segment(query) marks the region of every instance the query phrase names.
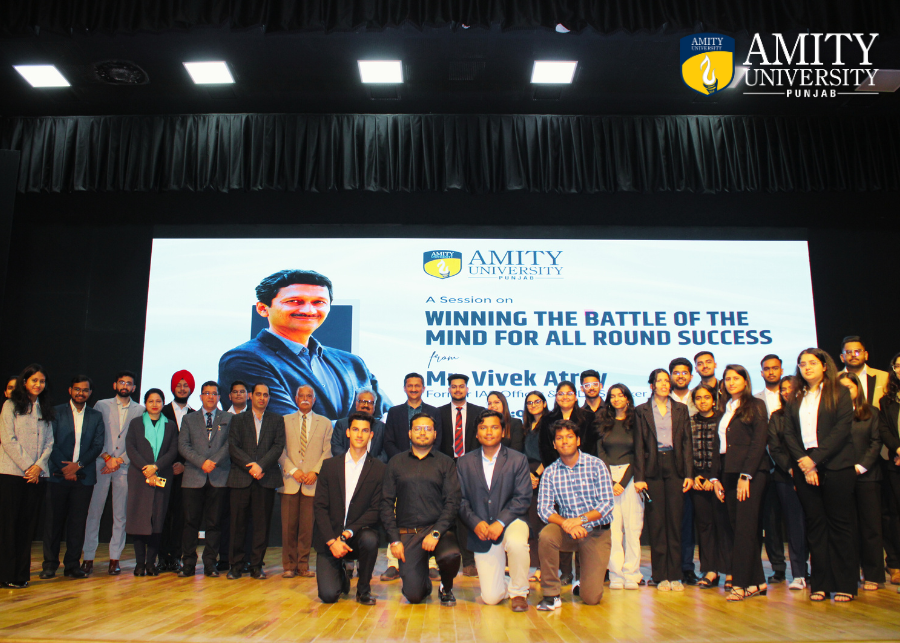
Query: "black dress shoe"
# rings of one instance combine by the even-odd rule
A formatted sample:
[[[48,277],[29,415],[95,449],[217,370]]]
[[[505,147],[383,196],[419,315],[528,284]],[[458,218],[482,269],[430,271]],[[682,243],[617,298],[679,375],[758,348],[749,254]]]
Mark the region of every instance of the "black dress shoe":
[[[366,591],[367,592],[357,593],[356,597],[356,601],[361,604],[368,606],[372,606],[376,604],[376,599],[372,596],[370,592]]]
[[[29,583],[27,581],[23,583],[5,583],[5,586],[12,589],[23,589],[28,587]]]
[[[183,578],[186,577],[193,577],[195,574],[195,567],[187,567],[183,566],[177,573],[177,577]]]
[[[227,579],[240,579],[242,575],[241,568],[237,567],[231,568],[226,576]]]
[[[230,565],[227,561],[221,560],[216,563],[216,568],[219,572],[226,571],[230,570]]]
[[[145,565],[139,564],[135,566],[133,573],[135,577],[141,577],[146,576],[146,569]]]
[[[220,576],[219,572],[215,566],[211,566],[209,567],[205,567],[204,571],[204,575],[208,577],[218,577]]]
[[[440,601],[442,606],[456,606],[456,601],[455,597],[453,594],[452,590],[445,590],[442,583],[439,589],[439,593]]]
[[[683,573],[683,584],[688,585],[695,586],[699,583],[699,578],[692,569]]]
[[[154,564],[155,565],[148,565],[147,568],[147,575],[150,576],[159,576],[160,574],[159,568]]]
[[[768,584],[778,584],[784,582],[786,579],[784,572],[776,571],[773,575],[768,578]]]
[[[253,567],[250,571],[251,577],[255,579],[266,579],[267,577],[266,573],[259,567]]]
[[[78,579],[82,579],[87,577],[87,574],[80,568],[76,567],[72,569],[64,570],[64,576],[73,578]]]
[[[243,574],[244,573],[249,574],[251,571],[251,567],[249,563],[250,562],[244,562],[241,570]]]
[[[55,570],[42,570],[39,575],[39,579],[45,580],[54,578],[56,574]]]
[[[560,583],[562,586],[569,585],[573,582],[574,577],[573,574],[565,574],[560,576]]]
[[[181,560],[176,559],[168,565],[170,571],[180,572],[184,566]]]

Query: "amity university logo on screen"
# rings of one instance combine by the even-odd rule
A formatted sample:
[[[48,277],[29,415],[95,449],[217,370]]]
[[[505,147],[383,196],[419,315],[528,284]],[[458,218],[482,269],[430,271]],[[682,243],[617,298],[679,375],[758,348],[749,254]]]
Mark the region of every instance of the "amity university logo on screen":
[[[465,261],[462,253],[454,250],[431,250],[423,253],[423,270],[429,276],[440,279],[446,279],[456,276],[466,269],[465,276],[471,278],[511,281],[543,279],[562,279],[563,267],[559,261],[563,251],[553,250],[484,250],[478,249]]]
[[[834,98],[844,95],[873,95],[879,93],[874,82],[878,70],[870,60],[872,47],[878,37],[878,33],[800,33],[792,42],[782,34],[754,34],[746,57],[735,74],[735,39],[716,33],[702,33],[683,37],[680,42],[680,56],[682,79],[688,87],[704,95],[714,95],[731,85],[749,95],[775,95],[793,98]]]

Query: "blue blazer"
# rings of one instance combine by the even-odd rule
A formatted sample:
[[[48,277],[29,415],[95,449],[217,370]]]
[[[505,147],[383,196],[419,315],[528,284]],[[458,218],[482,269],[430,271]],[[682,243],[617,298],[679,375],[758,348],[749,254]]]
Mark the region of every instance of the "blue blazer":
[[[398,453],[410,450],[408,407],[407,402],[389,409],[385,423],[385,430],[384,447],[388,460]],[[440,450],[442,435],[441,417],[437,408],[423,402],[419,408],[419,411],[427,413],[435,419],[436,438],[434,443],[436,449]]]
[[[359,388],[370,387],[377,393],[377,398],[373,415],[380,418],[390,406],[390,401],[384,394],[379,392],[377,380],[370,372],[361,358],[351,353],[320,345],[322,358],[336,373],[341,391],[339,400],[328,399],[325,389],[319,383],[308,364],[295,354],[276,336],[264,329],[255,338],[228,351],[220,357],[218,380],[220,390],[230,390],[232,381],[243,380],[250,387],[260,382],[269,386],[270,399],[267,410],[280,415],[287,415],[298,410],[294,398],[299,385],[307,385],[313,388],[317,398],[312,411],[333,421],[348,416],[354,409],[353,405],[356,392]]]
[[[331,438],[331,449],[332,457],[345,454],[349,449],[349,439],[346,434],[346,431],[349,426],[348,418],[341,418],[335,422]],[[374,457],[386,464],[388,460],[388,457],[384,450],[384,444],[385,424],[380,420],[376,420],[372,426],[373,434],[370,444],[369,453]]]
[[[494,467],[490,490],[485,480],[482,462],[482,447],[467,453],[457,460],[457,469],[462,495],[459,516],[469,528],[467,544],[469,551],[483,553],[502,540],[503,533],[497,541],[483,541],[474,534],[474,527],[483,520],[489,524],[498,520],[507,526],[515,519],[526,519],[531,502],[533,493],[527,456],[501,445]]]
[[[102,413],[85,405],[79,456],[76,460],[82,463],[83,467],[77,475],[83,485],[92,486],[96,484],[96,460],[103,451],[105,435]],[[64,466],[62,461],[71,461],[75,444],[74,414],[68,402],[55,407],[56,414],[52,424],[54,443],[49,460],[49,481],[54,483],[64,481],[61,471]]]

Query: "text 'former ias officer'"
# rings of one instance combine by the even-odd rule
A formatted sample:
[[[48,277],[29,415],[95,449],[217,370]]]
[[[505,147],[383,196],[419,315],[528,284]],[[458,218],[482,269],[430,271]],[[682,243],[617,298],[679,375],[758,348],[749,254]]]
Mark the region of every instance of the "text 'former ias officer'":
[[[391,405],[390,400],[379,391],[377,381],[361,358],[351,353],[322,345],[313,337],[313,333],[324,323],[329,313],[333,297],[332,283],[328,278],[314,271],[302,270],[282,270],[264,278],[256,288],[258,314],[268,319],[269,326],[252,339],[222,355],[219,364],[219,386],[227,390],[235,380],[267,384],[270,395],[269,411],[284,415],[298,411],[292,394],[301,386],[310,386],[314,390],[316,401],[313,411],[333,421],[348,416],[353,410],[354,392],[363,387],[369,387],[379,395],[372,413],[376,418],[382,416]]]

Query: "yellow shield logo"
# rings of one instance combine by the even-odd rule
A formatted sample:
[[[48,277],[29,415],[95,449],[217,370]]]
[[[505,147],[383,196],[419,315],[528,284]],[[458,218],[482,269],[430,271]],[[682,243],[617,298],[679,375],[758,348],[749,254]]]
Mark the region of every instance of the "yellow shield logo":
[[[700,93],[710,95],[722,90],[730,84],[734,75],[734,38],[710,32],[683,37],[680,45],[682,77],[686,85]]]
[[[429,275],[441,279],[445,279],[456,275],[461,271],[462,265],[462,255],[460,252],[445,250],[435,250],[425,252],[423,258],[423,270]]]

